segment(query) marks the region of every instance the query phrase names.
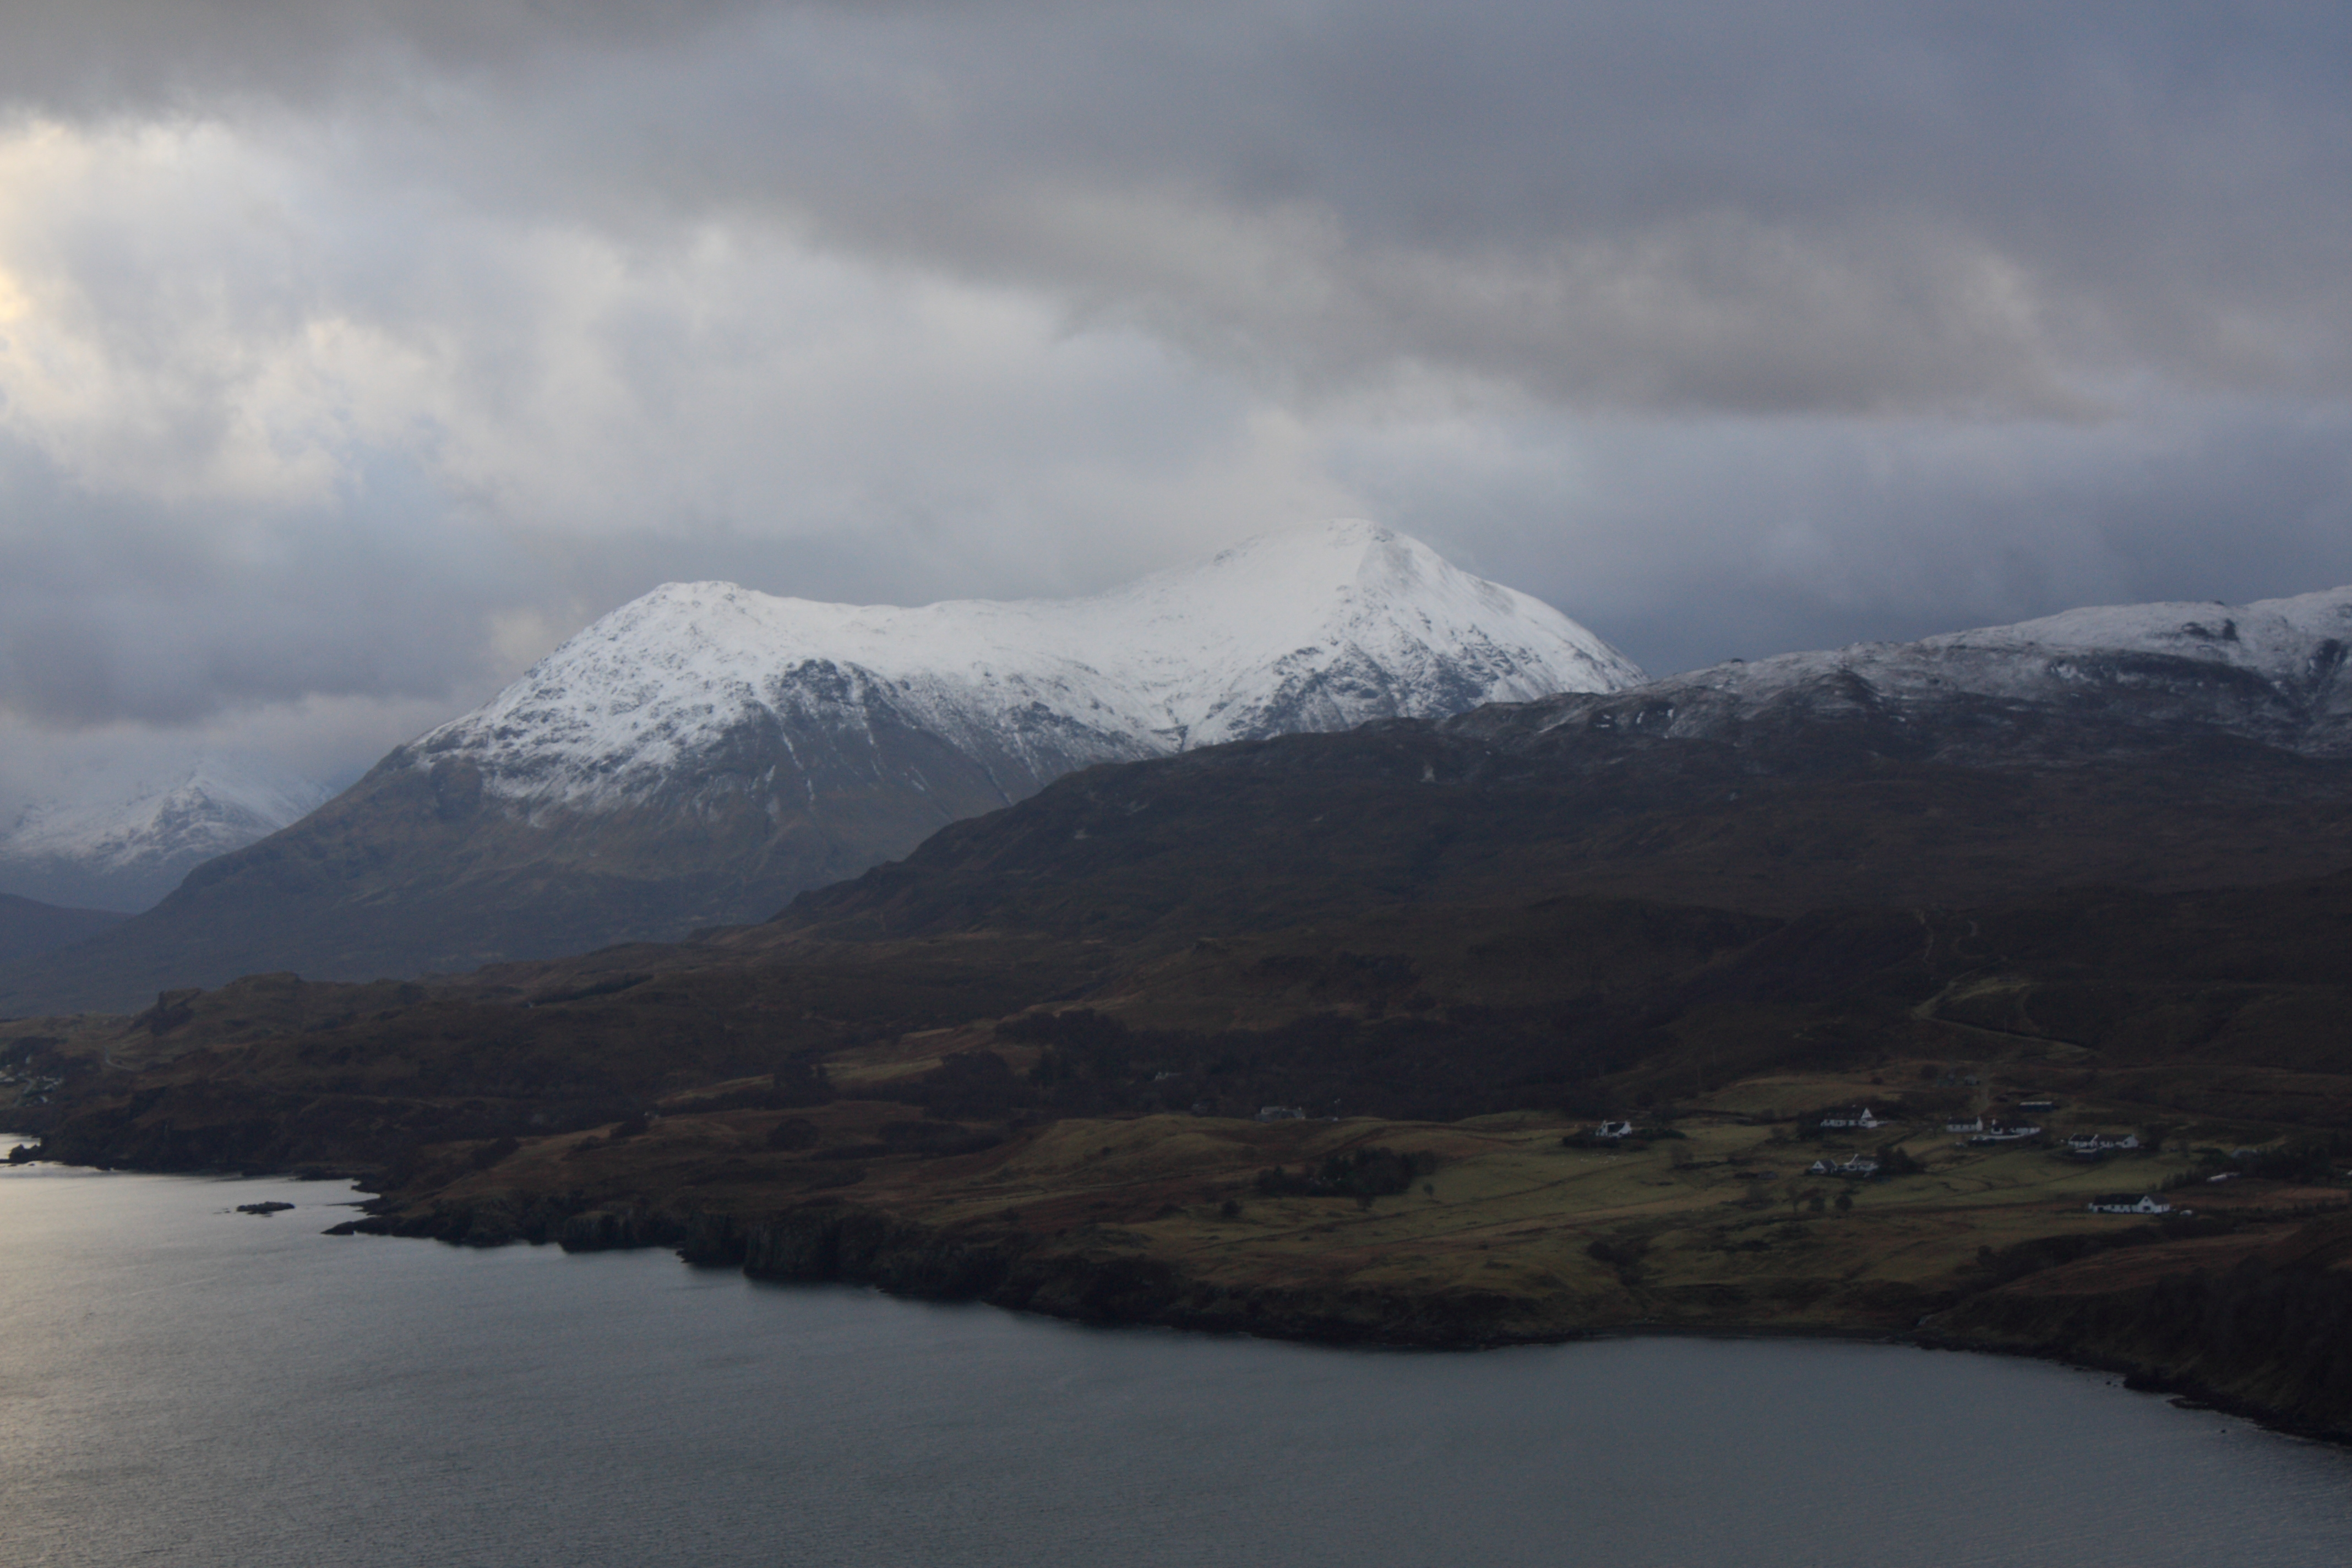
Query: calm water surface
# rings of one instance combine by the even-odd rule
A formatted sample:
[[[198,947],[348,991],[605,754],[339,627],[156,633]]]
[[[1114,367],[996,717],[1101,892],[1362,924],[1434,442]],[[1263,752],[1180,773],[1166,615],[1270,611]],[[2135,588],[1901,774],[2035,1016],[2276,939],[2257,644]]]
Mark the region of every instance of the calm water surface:
[[[0,1560],[11,1564],[336,1565],[733,1564],[1396,1564],[2076,1565],[2352,1564],[2352,1458],[2041,1363],[1835,1343],[1647,1340],[1468,1354],[1367,1353],[1141,1331],[1094,1331],[975,1308],[908,1304],[856,1289],[762,1287],[655,1253],[587,1257],[320,1236],[349,1194],[319,1184],[113,1175],[41,1167],[0,1172]],[[267,1198],[301,1205],[267,1220],[229,1211]]]

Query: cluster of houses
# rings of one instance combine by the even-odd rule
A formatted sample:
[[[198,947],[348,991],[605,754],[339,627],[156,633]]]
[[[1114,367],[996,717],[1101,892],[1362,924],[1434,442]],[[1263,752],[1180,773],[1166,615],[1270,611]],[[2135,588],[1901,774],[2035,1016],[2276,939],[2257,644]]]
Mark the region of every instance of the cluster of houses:
[[[1871,1108],[1864,1106],[1836,1108],[1823,1111],[1815,1124],[1822,1130],[1874,1130],[1883,1124],[1881,1119],[1875,1117]]]
[[[1867,1179],[1877,1174],[1881,1162],[1868,1155],[1855,1154],[1841,1162],[1824,1158],[1815,1161],[1808,1169],[1808,1174],[1843,1177],[1850,1179]]]
[[[66,1082],[62,1076],[19,1075],[12,1071],[0,1070],[0,1086],[18,1087],[17,1105],[35,1106],[47,1103],[52,1093]]]

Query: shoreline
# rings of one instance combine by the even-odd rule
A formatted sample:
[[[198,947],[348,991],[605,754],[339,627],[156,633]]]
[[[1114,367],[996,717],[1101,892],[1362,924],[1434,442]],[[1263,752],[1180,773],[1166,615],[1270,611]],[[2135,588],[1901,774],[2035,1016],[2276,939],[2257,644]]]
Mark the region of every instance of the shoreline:
[[[2318,1426],[2169,1366],[2057,1338],[2039,1342],[1937,1329],[1934,1321],[1967,1304],[1968,1297],[1905,1328],[1864,1321],[1796,1323],[1734,1318],[1710,1322],[1639,1319],[1511,1331],[1494,1322],[1442,1326],[1445,1303],[1424,1300],[1412,1333],[1389,1332],[1334,1312],[1268,1310],[1312,1306],[1311,1300],[1257,1295],[1240,1302],[1173,1271],[1138,1270],[1126,1260],[1055,1257],[1042,1269],[1021,1270],[1033,1245],[975,1245],[973,1238],[940,1238],[902,1220],[871,1227],[898,1234],[899,1246],[813,1249],[791,1244],[851,1217],[846,1205],[786,1210],[751,1230],[724,1216],[644,1213],[631,1226],[469,1240],[471,1216],[446,1210],[438,1226],[375,1215],[344,1222],[324,1234],[437,1241],[453,1246],[555,1245],[566,1252],[667,1249],[690,1268],[731,1268],[752,1281],[783,1284],[849,1284],[906,1300],[971,1302],[1097,1326],[1149,1328],[1346,1348],[1458,1353],[1605,1339],[1670,1338],[1815,1340],[1908,1345],[1917,1349],[2034,1359],[2116,1376],[2126,1388],[2247,1420],[2282,1436],[2352,1450],[2352,1426]],[[941,1270],[942,1243],[960,1267]],[[1214,1307],[1198,1304],[1205,1289]]]
[[[666,1248],[692,1267],[731,1268],[756,1281],[856,1284],[908,1300],[981,1302],[1010,1310],[1107,1326],[1147,1326],[1332,1346],[1460,1352],[1618,1337],[1814,1338],[2030,1357],[2115,1375],[2129,1388],[2189,1401],[2299,1439],[2352,1447],[2352,1416],[2314,1422],[2263,1392],[2300,1393],[2293,1365],[2266,1363],[2219,1379],[2195,1346],[2151,1355],[2147,1306],[2181,1278],[2147,1271],[2169,1247],[2149,1245],[2009,1276],[1897,1290],[1890,1284],[1803,1299],[1675,1288],[1626,1263],[1601,1286],[1541,1288],[1505,1273],[1506,1289],[1379,1276],[1379,1252],[1310,1242],[1289,1278],[1201,1270],[1192,1259],[1152,1255],[1148,1239],[1117,1218],[1050,1229],[1055,1218],[932,1206],[925,1215],[904,1183],[863,1182],[844,1191],[731,1190],[712,1206],[689,1194],[710,1191],[670,1183],[599,1197],[501,1181],[505,1166],[404,1195],[375,1170],[320,1163],[262,1171],[89,1162],[70,1168],[173,1175],[348,1182],[364,1212],[327,1230],[487,1247],[522,1242],[580,1252]],[[2053,1290],[2066,1275],[2123,1258],[2147,1277]],[[2275,1226],[2229,1241],[2224,1264],[2276,1246]],[[2352,1240],[2352,1226],[2333,1218],[2291,1232],[2338,1232]],[[1826,1244],[1851,1244],[1859,1234],[1829,1226]]]

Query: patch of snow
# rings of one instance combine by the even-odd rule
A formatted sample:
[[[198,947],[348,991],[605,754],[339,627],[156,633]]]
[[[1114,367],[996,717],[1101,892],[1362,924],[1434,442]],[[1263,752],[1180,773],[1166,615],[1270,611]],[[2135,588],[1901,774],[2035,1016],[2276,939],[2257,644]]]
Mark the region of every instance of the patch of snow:
[[[2352,586],[2245,605],[2169,603],[2080,608],[2027,622],[1927,638],[1917,647],[1937,650],[1981,649],[2006,652],[2119,651],[2172,656],[2224,664],[2277,680],[2292,680],[2308,672],[2316,647],[2327,641],[2352,642]]]

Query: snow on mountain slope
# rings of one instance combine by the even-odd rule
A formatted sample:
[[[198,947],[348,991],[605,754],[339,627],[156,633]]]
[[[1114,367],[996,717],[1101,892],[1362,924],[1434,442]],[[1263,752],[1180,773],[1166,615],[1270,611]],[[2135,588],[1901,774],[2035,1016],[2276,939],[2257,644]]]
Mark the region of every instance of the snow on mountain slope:
[[[329,797],[316,783],[208,757],[171,779],[44,802],[26,808],[0,841],[0,886],[23,895],[103,908],[138,908],[155,901],[196,864],[255,841],[300,818]]]
[[[1725,738],[1767,719],[1869,712],[1891,724],[1914,726],[1921,742],[1948,752],[2017,745],[2030,718],[2035,754],[2089,744],[2088,727],[2141,743],[2199,727],[2315,755],[2352,753],[2352,678],[2347,678],[2347,649],[2352,649],[2352,586],[2246,605],[2167,603],[2081,608],[2019,624],[1944,634],[1906,644],[1874,643],[1720,665],[1650,682],[1596,703],[1569,699],[1543,704],[1528,720],[1541,731],[1581,723],[1597,729],[1634,728],[1652,736]]]
[[[2342,663],[2347,641],[2352,641],[2352,586],[2235,606],[2219,603],[2165,603],[2081,608],[2015,625],[1955,633],[1926,639],[1919,647],[1948,653],[1978,650],[2011,654],[2105,650],[2187,658],[2225,665],[2284,684],[2323,679]]]
[[[1460,573],[1423,544],[1365,522],[1340,522],[1250,541],[1212,559],[1093,597],[1066,601],[949,602],[914,608],[815,604],[718,583],[665,584],[576,635],[489,704],[422,738],[409,750],[421,766],[457,754],[481,770],[487,794],[513,802],[588,808],[641,799],[702,773],[714,756],[781,752],[772,765],[795,771],[810,805],[828,776],[858,773],[878,723],[925,733],[982,763],[1007,800],[1075,767],[1285,732],[1341,729],[1381,717],[1441,715],[1494,700],[1525,700],[1565,690],[1612,690],[1641,679],[1639,670],[1590,632],[1534,598]]]
[[[1748,667],[1751,685],[1784,674],[1800,678],[1832,666],[1853,670],[1889,690],[1922,685],[2029,700],[2111,687],[2220,687],[2251,695],[2261,687],[2281,693],[2316,693],[2341,668],[2352,631],[2352,588],[2338,589],[2238,606],[2216,603],[2162,603],[2080,608],[2022,623],[1944,634],[1910,644],[1867,644],[1834,652],[1789,655]]]

